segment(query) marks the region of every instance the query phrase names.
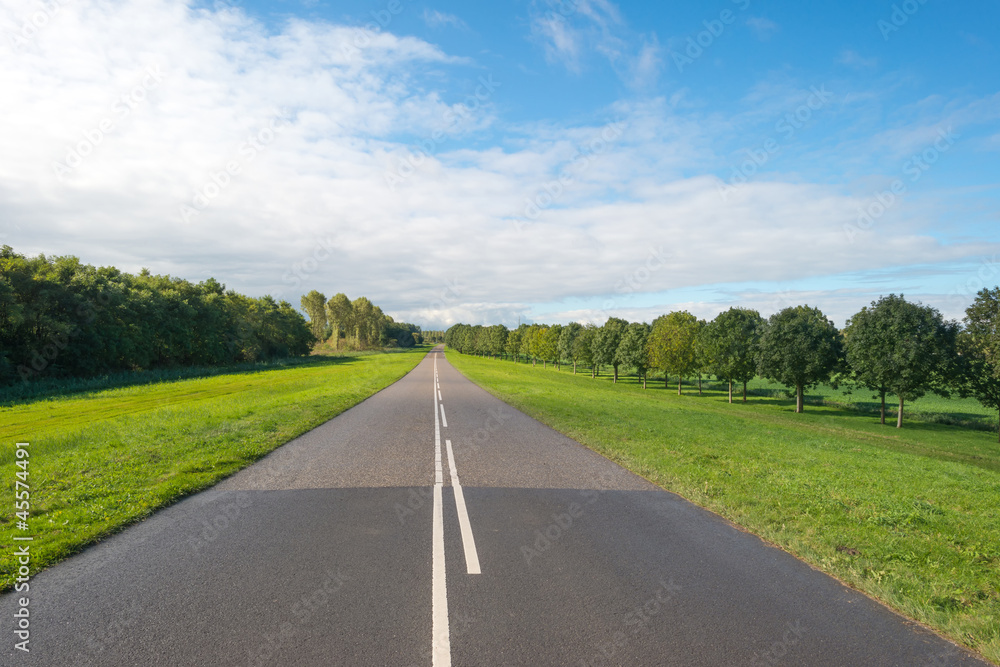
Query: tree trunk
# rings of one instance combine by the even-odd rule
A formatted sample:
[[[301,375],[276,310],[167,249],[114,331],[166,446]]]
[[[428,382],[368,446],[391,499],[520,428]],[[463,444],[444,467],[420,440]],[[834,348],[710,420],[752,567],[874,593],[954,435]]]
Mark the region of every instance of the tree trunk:
[[[678,381],[678,395],[682,395],[682,378],[679,374]]]
[[[902,393],[899,398],[899,406],[897,420],[897,428],[902,428],[903,421],[904,407],[904,398]]]
[[[532,366],[535,367],[536,365],[536,360],[533,356],[532,358]]]
[[[886,403],[885,399],[886,393],[883,389],[880,393],[881,408],[880,419],[882,425],[885,425],[886,421]]]
[[[801,385],[796,385],[796,413],[802,413],[804,410],[804,387]]]
[[[665,382],[665,389],[669,388],[669,375],[665,372],[664,380]]]
[[[733,402],[733,382],[730,380],[728,383],[728,401],[731,405]]]
[[[615,384],[617,383],[618,375],[618,365],[614,363],[613,368],[613,383]]]
[[[545,369],[547,367],[546,364],[547,363],[546,360],[543,359],[543,369]]]
[[[577,373],[577,363],[574,359],[573,366],[573,374],[576,375]]]
[[[743,383],[743,402],[746,403],[747,401],[747,383],[745,380]]]
[[[644,372],[642,374],[642,378],[643,388],[645,391],[646,387],[646,373]]]
[[[702,377],[700,372],[698,375],[698,390],[699,396],[702,396]]]

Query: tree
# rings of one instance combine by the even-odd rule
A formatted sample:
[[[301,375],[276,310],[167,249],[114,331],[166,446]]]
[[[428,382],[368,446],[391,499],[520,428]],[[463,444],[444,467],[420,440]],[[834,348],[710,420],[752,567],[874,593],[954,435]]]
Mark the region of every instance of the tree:
[[[559,325],[552,325],[548,326],[543,326],[538,332],[538,348],[539,356],[543,361],[543,369],[546,361],[551,361],[558,367],[559,350],[558,345],[562,327]]]
[[[613,382],[617,383],[620,362],[616,360],[615,355],[628,323],[625,319],[610,317],[603,326],[597,329],[592,344],[594,363],[598,366],[611,364],[614,372]]]
[[[313,290],[301,297],[301,306],[308,316],[310,328],[317,341],[322,341],[324,332],[327,326],[326,299],[325,295],[315,290]]]
[[[820,310],[803,305],[787,308],[771,316],[766,322],[759,343],[758,374],[788,386],[794,386],[796,391],[796,414],[804,411],[804,391],[807,387],[828,380],[832,372],[840,365],[842,358],[842,345],[838,330]]]
[[[616,359],[619,364],[636,369],[638,377],[642,380],[644,390],[646,387],[646,372],[649,366],[647,344],[650,331],[650,325],[643,323],[630,323],[625,330],[616,353]]]
[[[508,333],[505,349],[508,356],[510,358],[516,363],[518,360],[520,354],[522,333],[522,329],[519,328]]]
[[[674,374],[678,376],[678,395],[682,394],[682,377],[691,376],[698,368],[698,352],[697,341],[700,328],[699,320],[688,311],[676,311],[655,319],[648,340],[650,365],[664,371],[666,385],[669,375]]]
[[[902,428],[904,401],[920,398],[929,390],[945,393],[953,363],[958,325],[944,322],[939,312],[931,307],[907,302],[903,297],[891,294],[873,303],[852,317],[845,332],[848,363],[858,381],[870,389],[879,393],[882,400],[882,424],[884,420],[886,391],[895,394],[899,400],[896,428]]]
[[[706,326],[704,334],[705,353],[709,360],[709,367],[714,374],[728,383],[728,395],[729,403],[733,403],[733,382],[741,382],[743,386],[743,403],[747,400],[747,384],[757,373],[757,350],[764,320],[756,310],[733,307],[719,315]]]
[[[980,290],[975,301],[966,311],[965,326],[958,339],[959,360],[961,373],[958,382],[961,395],[975,397],[984,405],[1000,412],[1000,288]]]
[[[501,324],[490,326],[487,330],[488,350],[490,355],[499,358],[504,353],[509,333],[507,327]]]
[[[592,324],[587,324],[578,332],[573,344],[573,353],[574,363],[578,363],[591,366],[592,378],[595,378],[595,367],[593,353],[593,342],[596,335],[596,327]]]
[[[347,336],[349,331],[353,328],[353,308],[351,302],[346,295],[342,293],[337,293],[326,303],[327,318],[332,330],[332,334],[335,343],[334,348],[340,349],[340,339]]]
[[[580,333],[583,329],[582,325],[576,322],[572,322],[562,328],[559,339],[558,347],[560,358],[572,362],[574,376],[577,372],[578,354],[575,345],[577,339]]]

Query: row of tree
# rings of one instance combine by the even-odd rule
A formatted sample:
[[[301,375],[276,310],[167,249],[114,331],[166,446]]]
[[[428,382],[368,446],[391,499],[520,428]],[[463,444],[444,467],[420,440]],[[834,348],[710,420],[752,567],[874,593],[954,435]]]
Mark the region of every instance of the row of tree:
[[[111,267],[96,267],[82,263],[75,257],[25,257],[6,245],[0,248],[0,385],[46,377],[84,377],[119,371],[181,366],[223,365],[308,354],[314,339],[304,317],[287,302],[268,297],[253,298],[238,294],[211,278],[196,284],[177,278],[151,274],[147,269],[135,276]]]
[[[308,316],[310,329],[318,342],[331,341],[335,348],[366,349],[390,346],[412,347],[422,342],[420,326],[395,321],[367,298],[362,296],[352,301],[343,293],[338,293],[328,300],[323,293],[313,290],[301,298],[301,306]]]
[[[962,323],[944,320],[936,309],[891,295],[880,298],[851,318],[841,331],[818,309],[807,306],[788,307],[765,320],[755,309],[731,308],[708,323],[683,310],[658,317],[651,325],[612,317],[599,327],[592,325],[523,325],[512,331],[501,325],[488,326],[456,324],[445,333],[445,344],[463,353],[548,363],[590,366],[592,377],[599,374],[602,366],[611,366],[615,383],[621,367],[634,369],[645,386],[648,370],[662,371],[665,382],[676,376],[680,394],[684,378],[701,377],[708,374],[728,383],[731,403],[734,383],[742,383],[745,402],[747,382],[758,375],[795,389],[797,413],[804,409],[804,390],[821,382],[849,382],[873,391],[881,402],[881,420],[885,423],[887,395],[898,397],[897,427],[902,427],[904,404],[931,392],[974,396],[987,406],[1000,411],[1000,288],[980,291]]]

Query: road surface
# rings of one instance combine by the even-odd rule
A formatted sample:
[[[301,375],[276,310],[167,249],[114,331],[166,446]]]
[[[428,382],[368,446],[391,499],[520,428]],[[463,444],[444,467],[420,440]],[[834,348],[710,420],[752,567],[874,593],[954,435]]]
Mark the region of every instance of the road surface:
[[[495,399],[462,377],[436,349],[402,380],[225,481],[31,579],[29,654],[13,649],[16,594],[0,596],[0,611],[9,629],[0,662],[11,665],[407,665],[444,667],[448,665],[831,665],[983,665],[987,663],[712,514],[662,490]]]

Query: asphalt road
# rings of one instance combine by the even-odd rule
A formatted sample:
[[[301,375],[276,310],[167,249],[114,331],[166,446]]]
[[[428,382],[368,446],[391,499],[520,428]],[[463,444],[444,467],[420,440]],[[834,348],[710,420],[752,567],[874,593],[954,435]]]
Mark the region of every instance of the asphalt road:
[[[30,580],[30,654],[13,649],[16,594],[0,596],[0,614],[7,631],[0,658],[7,665],[436,665],[829,665],[902,666],[989,665],[981,660],[714,515],[664,491],[498,401],[465,379],[435,350],[406,378],[228,479]]]

